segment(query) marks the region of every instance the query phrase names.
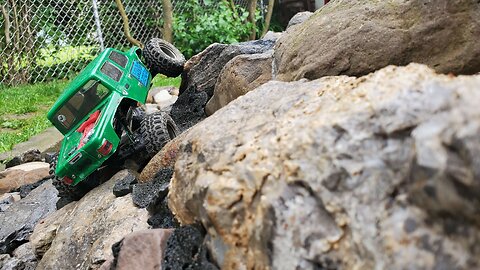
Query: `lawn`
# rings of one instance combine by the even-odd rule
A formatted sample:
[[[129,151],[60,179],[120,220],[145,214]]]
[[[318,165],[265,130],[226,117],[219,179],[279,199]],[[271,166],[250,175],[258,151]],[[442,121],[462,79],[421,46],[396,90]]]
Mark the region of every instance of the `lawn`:
[[[11,87],[0,87],[0,153],[11,150],[16,144],[26,141],[31,137],[40,133],[52,125],[46,118],[46,114],[50,108],[68,84],[68,81],[56,81],[45,83],[38,83],[34,85],[27,85]],[[153,82],[153,86],[166,86],[173,85],[178,87],[181,81],[180,77],[174,78],[168,78],[161,76],[156,76]]]

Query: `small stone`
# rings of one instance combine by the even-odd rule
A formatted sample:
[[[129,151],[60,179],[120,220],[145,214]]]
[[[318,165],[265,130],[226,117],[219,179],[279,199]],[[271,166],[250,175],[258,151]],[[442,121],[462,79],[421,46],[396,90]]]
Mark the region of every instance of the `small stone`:
[[[21,157],[17,156],[13,158],[5,164],[5,168],[9,168],[20,165],[23,163]]]
[[[150,182],[136,184],[133,188],[132,197],[134,204],[141,208],[152,207],[161,202],[166,196],[168,192],[170,181],[173,174],[173,170],[169,168],[165,168],[160,170],[155,176],[155,178]]]
[[[113,192],[116,197],[119,197],[124,196],[128,194],[132,191],[133,184],[136,184],[137,182],[136,176],[131,172],[129,171],[127,175],[116,182],[113,188]]]
[[[21,158],[23,163],[35,162],[39,162],[43,161],[42,158],[42,156],[40,150],[36,149],[32,149],[22,154],[22,158]]]

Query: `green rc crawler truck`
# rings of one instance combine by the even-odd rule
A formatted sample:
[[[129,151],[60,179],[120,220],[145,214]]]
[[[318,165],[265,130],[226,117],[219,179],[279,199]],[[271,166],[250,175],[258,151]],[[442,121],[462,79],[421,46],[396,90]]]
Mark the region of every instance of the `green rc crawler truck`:
[[[137,47],[132,48],[125,53],[111,48],[106,49],[82,70],[78,76],[72,81],[50,110],[47,117],[64,136],[60,151],[52,160],[50,173],[55,175],[53,181],[59,192],[59,196],[69,201],[78,199],[94,186],[100,184],[94,175],[98,169],[111,163],[120,164],[128,158],[146,161],[162,148],[166,143],[177,135],[178,129],[169,115],[163,111],[146,116],[140,105],[145,103],[152,79],[158,72],[173,78],[180,75],[183,70],[185,59],[181,52],[172,45],[161,39],[155,38],[148,42],[143,50]]]

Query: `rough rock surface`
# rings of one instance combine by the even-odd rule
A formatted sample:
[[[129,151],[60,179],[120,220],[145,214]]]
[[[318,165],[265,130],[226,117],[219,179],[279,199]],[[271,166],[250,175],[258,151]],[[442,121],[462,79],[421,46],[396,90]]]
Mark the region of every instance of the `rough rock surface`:
[[[11,257],[9,254],[0,254],[0,270],[33,270],[36,268],[37,260],[34,253],[30,243],[25,243],[17,248],[13,253]]]
[[[169,188],[170,181],[173,174],[173,169],[166,168],[164,169],[160,169],[154,177],[153,181],[149,182],[136,184],[133,188],[132,193],[133,203],[140,208],[144,208],[149,206],[153,206],[161,202],[167,195]]]
[[[122,239],[126,235],[134,231],[147,229],[148,211],[135,207],[129,195],[117,198],[112,192],[113,187],[119,177],[118,174],[105,183],[91,191],[76,203],[75,207],[70,214],[66,215],[65,219],[57,230],[56,237],[38,265],[38,269],[98,269],[112,253],[111,246]]]
[[[243,95],[272,79],[272,68],[273,50],[271,50],[262,54],[250,54],[237,56],[227,63],[221,72],[216,83],[213,95],[206,105],[205,110],[206,114],[210,115],[230,102],[238,97]]]
[[[200,221],[213,241],[212,255],[224,269],[255,268],[296,269],[478,269],[480,265],[480,139],[480,113],[478,106],[480,99],[480,75],[456,77],[436,74],[424,65],[412,64],[402,68],[390,66],[364,77],[328,77],[309,82],[302,81],[289,83],[270,82],[237,99],[188,131],[181,147],[169,195],[169,205],[183,225]],[[333,1],[334,5],[345,1]]]
[[[180,227],[180,225],[169,208],[168,205],[168,200],[166,196],[163,200],[152,207],[149,208],[149,212],[152,214],[148,220],[148,224],[153,228],[166,229],[172,228],[176,228]]]
[[[404,65],[414,62],[426,64],[441,73],[472,74],[480,71],[480,48],[477,43],[480,32],[480,3],[475,0],[465,0],[453,1],[445,0],[431,1],[417,0],[407,1],[401,0],[387,1],[337,0],[330,3],[318,11],[305,22],[288,30],[278,41],[275,50],[275,61],[276,79],[290,81],[306,78],[311,80],[330,75],[341,75],[362,76],[389,65]]]
[[[67,215],[68,215],[75,209],[77,201],[72,203],[68,204],[60,209],[50,214],[39,222],[35,227],[29,239],[29,240],[36,255],[40,260],[46,252],[50,247],[53,240],[55,239],[58,229],[63,222]]]
[[[134,232],[126,236],[122,241],[119,247],[120,249],[115,258],[106,262],[102,265],[101,269],[108,270],[112,269],[121,270],[144,269],[162,269],[162,265],[164,254],[168,239],[172,233],[173,230],[163,229],[155,229],[151,230],[146,230]]]
[[[206,257],[206,250],[203,244],[204,234],[195,226],[188,225],[174,230],[172,235],[168,240],[165,252],[165,256],[163,264],[163,269],[168,270],[181,269],[194,270],[214,270],[218,269],[215,265],[208,261]]]
[[[220,44],[212,44],[202,52],[188,60],[185,66],[182,76],[182,84],[179,91],[180,95],[178,99],[171,109],[171,115],[173,119],[177,124],[182,132],[199,122],[206,117],[204,108],[208,100],[212,96],[217,79],[221,71],[226,64],[237,55],[246,54],[254,54],[263,53],[273,48],[275,40],[258,40],[230,45]]]
[[[113,194],[118,197],[124,196],[128,194],[132,191],[133,187],[133,185],[137,183],[137,179],[136,175],[132,172],[128,170],[123,170],[121,174],[117,174],[117,180],[113,188]]]
[[[13,167],[7,169],[1,172],[0,173],[0,195],[9,192],[22,186],[22,185],[31,184],[36,182],[48,176],[49,176],[49,164],[42,162],[32,162],[23,164]]]
[[[313,15],[313,13],[309,11],[303,11],[305,12],[300,12],[294,15],[290,20],[288,24],[286,29],[288,30],[291,27],[302,23],[308,19]]]
[[[19,192],[14,192],[12,193],[6,193],[0,196],[0,212],[4,212],[7,209],[17,201],[18,201],[21,199],[20,194]]]
[[[57,191],[50,181],[48,181],[33,191],[25,198],[17,202],[11,206],[4,212],[0,212],[0,219],[1,223],[0,230],[0,253],[9,253],[11,252],[20,245],[27,241],[35,226],[40,220],[56,210],[56,203],[58,199],[57,195]]]

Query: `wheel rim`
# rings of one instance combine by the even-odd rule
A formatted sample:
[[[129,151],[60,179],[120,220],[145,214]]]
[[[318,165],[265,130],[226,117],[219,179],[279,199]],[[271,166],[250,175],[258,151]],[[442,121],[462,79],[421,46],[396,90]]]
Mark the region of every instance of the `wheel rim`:
[[[164,54],[165,53],[168,56],[172,58],[176,58],[176,56],[173,50],[167,46],[163,44],[160,44],[160,48]]]

